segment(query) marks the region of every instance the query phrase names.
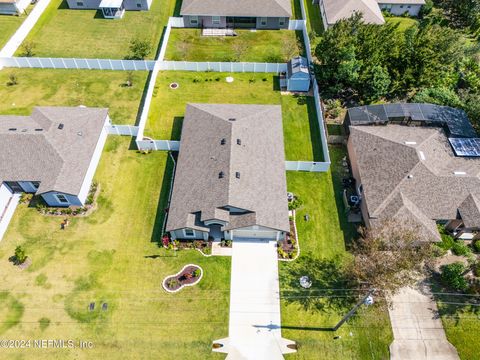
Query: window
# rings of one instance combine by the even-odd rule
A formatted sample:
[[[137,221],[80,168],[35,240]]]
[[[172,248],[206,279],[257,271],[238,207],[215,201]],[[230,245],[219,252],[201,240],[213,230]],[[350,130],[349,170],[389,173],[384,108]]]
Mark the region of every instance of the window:
[[[64,204],[68,204],[69,202],[65,195],[61,194],[55,194],[55,196],[60,203]]]
[[[220,16],[212,16],[212,24],[215,25],[220,25]]]
[[[281,26],[285,25],[285,18],[279,18],[279,26]]]
[[[190,24],[193,25],[197,25],[198,23],[198,16],[191,16],[190,19]]]
[[[34,187],[37,191],[40,185],[40,182],[31,182],[32,187]]]
[[[137,8],[141,8],[142,6],[142,4],[140,3],[138,3],[136,4]]]
[[[195,237],[195,231],[192,229],[188,229],[188,228],[183,230],[185,238],[186,237]]]
[[[261,18],[260,19],[260,25],[262,26],[266,26],[267,24],[267,18],[263,17]]]
[[[84,3],[80,1],[77,1],[76,5],[77,3],[77,6],[81,7],[84,6]]]

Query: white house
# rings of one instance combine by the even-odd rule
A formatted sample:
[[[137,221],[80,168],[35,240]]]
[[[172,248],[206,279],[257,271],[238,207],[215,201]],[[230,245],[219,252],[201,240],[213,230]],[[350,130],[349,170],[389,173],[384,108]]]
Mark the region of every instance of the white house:
[[[420,12],[423,5],[425,5],[425,0],[378,0],[378,3],[382,11],[386,10],[394,15],[400,16],[408,13],[409,16],[418,16]]]
[[[225,239],[248,238],[281,239],[289,230],[288,204],[287,197],[282,119],[281,107],[276,105],[234,105],[188,104],[183,124],[180,147],[166,229],[173,239]]]

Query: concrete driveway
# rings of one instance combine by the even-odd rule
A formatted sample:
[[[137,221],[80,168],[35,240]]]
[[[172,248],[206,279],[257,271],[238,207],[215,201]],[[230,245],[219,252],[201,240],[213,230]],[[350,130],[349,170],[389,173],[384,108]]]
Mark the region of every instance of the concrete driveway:
[[[214,342],[224,346],[213,351],[228,353],[227,359],[231,360],[244,359],[272,360],[283,359],[283,354],[296,351],[286,346],[294,343],[281,337],[281,324],[278,265],[276,241],[253,239],[249,240],[234,240],[232,246],[232,261],[229,327],[229,337]]]
[[[429,289],[426,286],[421,289],[408,287],[403,289],[397,294],[389,299],[391,305],[389,309],[389,314],[393,330],[394,340],[390,347],[391,360],[458,360],[459,358],[457,351],[448,341],[445,334],[441,320],[438,315],[438,310]]]

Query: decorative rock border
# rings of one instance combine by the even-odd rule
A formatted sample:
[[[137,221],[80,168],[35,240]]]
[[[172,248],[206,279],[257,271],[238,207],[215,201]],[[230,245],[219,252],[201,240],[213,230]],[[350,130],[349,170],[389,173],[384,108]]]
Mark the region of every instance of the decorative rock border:
[[[199,283],[203,276],[203,270],[199,265],[193,264],[187,264],[178,272],[174,275],[170,275],[164,278],[162,282],[162,286],[166,292],[170,293],[174,293],[178,292],[184,288],[185,287],[189,286],[193,286]],[[200,271],[200,275],[196,280],[195,282],[188,284],[182,284],[178,289],[174,290],[169,290],[167,284],[166,285],[167,280],[173,277],[176,277],[182,273],[187,267],[195,267],[199,269]]]

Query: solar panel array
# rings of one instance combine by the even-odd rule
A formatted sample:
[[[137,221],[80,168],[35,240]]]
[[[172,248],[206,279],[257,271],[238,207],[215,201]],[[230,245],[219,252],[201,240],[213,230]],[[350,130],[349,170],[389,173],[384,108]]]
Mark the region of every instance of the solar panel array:
[[[457,156],[470,157],[480,157],[480,138],[449,138],[449,141],[454,151]]]

